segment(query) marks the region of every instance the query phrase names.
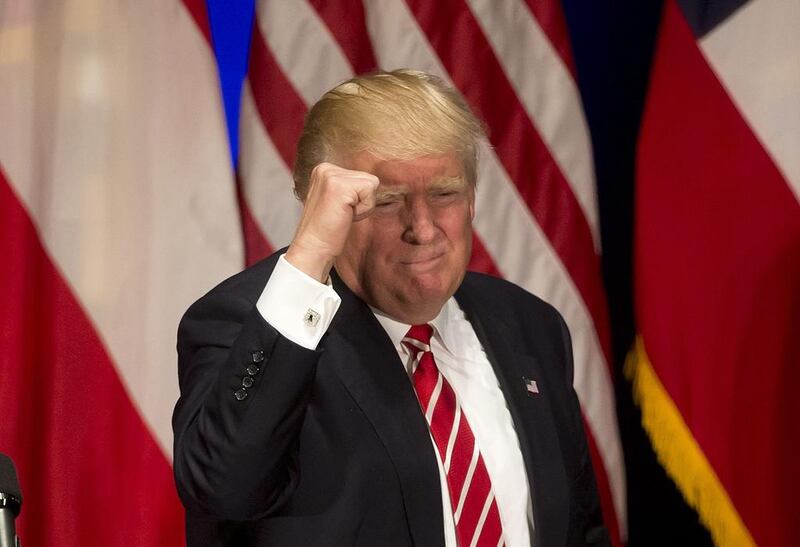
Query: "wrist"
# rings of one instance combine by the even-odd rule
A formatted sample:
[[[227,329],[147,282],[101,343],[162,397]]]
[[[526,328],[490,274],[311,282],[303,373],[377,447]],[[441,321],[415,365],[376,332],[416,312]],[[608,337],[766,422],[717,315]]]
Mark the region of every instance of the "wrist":
[[[324,254],[317,251],[309,250],[293,242],[288,248],[284,258],[293,266],[307,275],[323,283],[327,281],[334,262],[333,257],[328,257]]]

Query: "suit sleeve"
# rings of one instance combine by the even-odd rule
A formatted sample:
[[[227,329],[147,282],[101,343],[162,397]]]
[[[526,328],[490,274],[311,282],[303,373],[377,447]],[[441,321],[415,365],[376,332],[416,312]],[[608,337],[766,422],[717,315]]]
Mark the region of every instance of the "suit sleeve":
[[[174,471],[179,494],[187,508],[204,512],[220,519],[243,520],[261,517],[280,507],[292,491],[297,481],[296,444],[321,352],[304,348],[283,337],[262,317],[253,302],[235,293],[216,289],[188,309],[180,324],[178,335],[179,378],[181,395],[173,416],[173,427],[175,434]]]
[[[567,387],[571,401],[570,423],[566,424],[577,448],[578,460],[578,468],[571,485],[572,490],[569,521],[569,537],[567,545],[574,546],[611,546],[607,530],[604,525],[592,463],[587,440],[587,435],[578,398],[573,386],[574,370],[571,336],[564,320],[559,316],[564,355]]]

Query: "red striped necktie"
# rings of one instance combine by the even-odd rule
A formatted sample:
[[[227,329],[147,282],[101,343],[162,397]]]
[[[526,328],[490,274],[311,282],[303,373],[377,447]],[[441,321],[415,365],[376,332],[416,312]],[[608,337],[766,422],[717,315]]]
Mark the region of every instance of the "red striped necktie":
[[[489,476],[466,417],[452,388],[437,368],[430,346],[432,326],[425,324],[412,326],[402,341],[416,361],[416,367],[413,374],[413,381],[417,395],[445,470],[459,547],[497,547],[503,545],[502,527]]]

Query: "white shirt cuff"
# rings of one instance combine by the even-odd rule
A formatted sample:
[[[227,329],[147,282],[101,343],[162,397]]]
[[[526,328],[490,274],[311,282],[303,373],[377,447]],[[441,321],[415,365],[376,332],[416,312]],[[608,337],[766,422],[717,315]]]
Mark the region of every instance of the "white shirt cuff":
[[[309,276],[291,264],[281,255],[256,305],[262,317],[282,335],[295,343],[308,349],[315,350],[321,338],[327,330],[342,300],[330,284],[324,284]]]

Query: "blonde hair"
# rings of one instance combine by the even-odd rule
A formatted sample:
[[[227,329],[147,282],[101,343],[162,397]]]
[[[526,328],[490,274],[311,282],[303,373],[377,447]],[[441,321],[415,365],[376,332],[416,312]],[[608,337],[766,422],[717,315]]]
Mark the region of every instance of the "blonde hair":
[[[480,140],[485,137],[483,125],[473,114],[459,93],[440,78],[420,71],[402,69],[356,77],[341,84],[326,93],[308,112],[298,146],[294,169],[295,193],[299,199],[304,200],[307,194],[311,172],[316,165],[325,161],[346,161],[350,155],[365,151],[382,160],[408,160],[427,155],[437,155],[454,151],[461,157],[465,177],[468,183],[474,186],[477,178],[477,157]]]

